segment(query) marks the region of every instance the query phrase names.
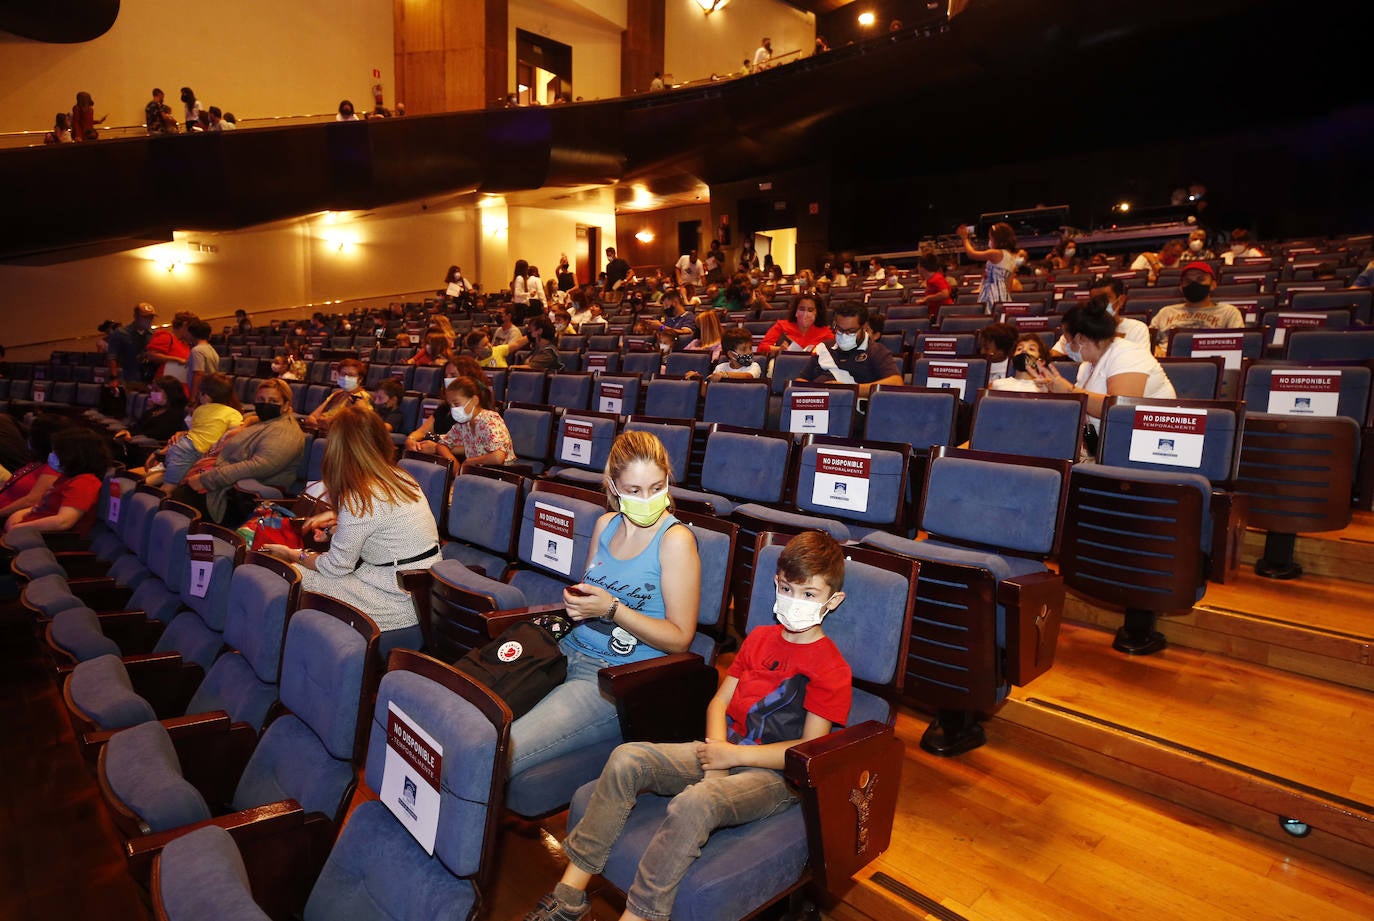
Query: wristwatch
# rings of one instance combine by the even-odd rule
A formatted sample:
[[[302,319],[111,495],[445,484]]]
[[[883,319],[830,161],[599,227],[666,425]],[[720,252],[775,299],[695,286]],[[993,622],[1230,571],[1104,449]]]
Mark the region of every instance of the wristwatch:
[[[619,604],[618,599],[613,599],[606,612],[600,615],[599,619],[606,623],[615,624],[615,616],[618,610]]]

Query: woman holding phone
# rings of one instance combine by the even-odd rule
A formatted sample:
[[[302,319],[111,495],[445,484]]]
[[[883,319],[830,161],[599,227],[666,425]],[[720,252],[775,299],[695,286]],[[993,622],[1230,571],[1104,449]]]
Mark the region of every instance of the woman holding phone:
[[[642,432],[625,432],[614,441],[603,475],[609,512],[600,517],[592,534],[592,548],[583,579],[563,592],[566,612],[578,625],[560,642],[568,661],[567,678],[538,704],[511,725],[511,776],[574,750],[620,736],[616,707],[599,692],[598,673],[604,667],[635,662],[687,650],[696,631],[700,593],[700,561],[694,535],[672,515],[669,488],[671,467],[665,448],[654,435]]]

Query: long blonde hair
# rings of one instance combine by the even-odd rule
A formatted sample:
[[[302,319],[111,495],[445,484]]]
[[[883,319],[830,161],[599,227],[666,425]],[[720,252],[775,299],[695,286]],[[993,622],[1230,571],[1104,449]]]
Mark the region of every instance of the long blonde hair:
[[[711,348],[720,345],[722,334],[720,315],[718,311],[713,309],[703,311],[696,317],[699,331],[698,341],[701,348]]]
[[[391,504],[421,500],[422,493],[417,483],[393,463],[395,449],[381,417],[368,406],[351,402],[332,419],[325,443],[322,477],[335,508],[343,508],[358,517],[372,514],[374,497]]]

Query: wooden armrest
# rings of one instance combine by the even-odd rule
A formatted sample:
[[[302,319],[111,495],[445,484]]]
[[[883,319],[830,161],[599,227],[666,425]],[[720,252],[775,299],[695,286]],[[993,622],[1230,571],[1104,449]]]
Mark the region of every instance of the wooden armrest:
[[[172,737],[174,746],[179,738],[188,738],[200,734],[226,731],[230,725],[228,714],[224,711],[212,711],[205,713],[171,718],[160,721]],[[86,744],[97,745],[104,745],[112,735],[123,730],[103,730],[85,734],[83,740]]]
[[[1000,582],[997,587],[998,603],[1006,606],[1006,651],[1005,670],[1008,681],[1017,686],[1026,684],[1049,669],[1053,663],[1063,608],[1065,593],[1061,575],[1045,572],[1028,574]]]
[[[69,590],[88,607],[96,611],[126,610],[132,595],[132,589],[119,585],[112,578],[102,577],[89,579],[72,579],[68,581]]]
[[[598,679],[600,689],[614,697],[624,741],[682,742],[704,739],[706,708],[719,685],[716,671],[695,653],[680,653],[599,670]]]
[[[69,581],[75,579],[104,578],[108,572],[110,563],[97,557],[92,553],[80,551],[69,552],[63,551],[55,554],[57,560],[66,574]]]
[[[169,842],[199,828],[216,825],[229,832],[242,852],[266,838],[278,836],[290,836],[304,828],[306,817],[303,807],[296,800],[286,800],[243,811],[213,818],[189,825],[128,839],[123,846],[130,873],[143,885],[150,885],[150,877],[155,859]]]
[[[145,612],[141,610],[120,610],[97,613],[97,616],[102,632],[119,646],[122,654],[126,656],[142,654],[150,651],[161,631],[161,624],[157,624],[158,629],[153,629],[152,625],[157,623],[149,620]]]
[[[544,614],[557,614],[566,612],[566,606],[560,603],[544,605],[536,605],[480,614],[486,624],[488,638],[494,639],[511,626],[518,622],[531,619]]]
[[[44,533],[43,538],[47,547],[55,553],[70,551],[80,551],[87,550],[90,545],[90,539],[81,537],[76,531],[51,531]]]
[[[873,720],[794,746],[786,752],[784,775],[797,786],[806,824],[812,877],[820,888],[829,892],[842,884],[889,847],[903,760],[903,746],[891,727]]]

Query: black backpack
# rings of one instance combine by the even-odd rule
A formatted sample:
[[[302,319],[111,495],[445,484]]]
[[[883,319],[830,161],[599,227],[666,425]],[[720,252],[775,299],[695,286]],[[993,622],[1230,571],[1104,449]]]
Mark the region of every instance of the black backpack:
[[[528,712],[554,688],[563,683],[567,672],[567,660],[557,642],[574,626],[564,615],[543,615],[528,621],[522,621],[506,629],[501,635],[484,646],[472,649],[453,664],[455,668],[482,684],[503,700],[511,710],[513,718],[518,718]]]

